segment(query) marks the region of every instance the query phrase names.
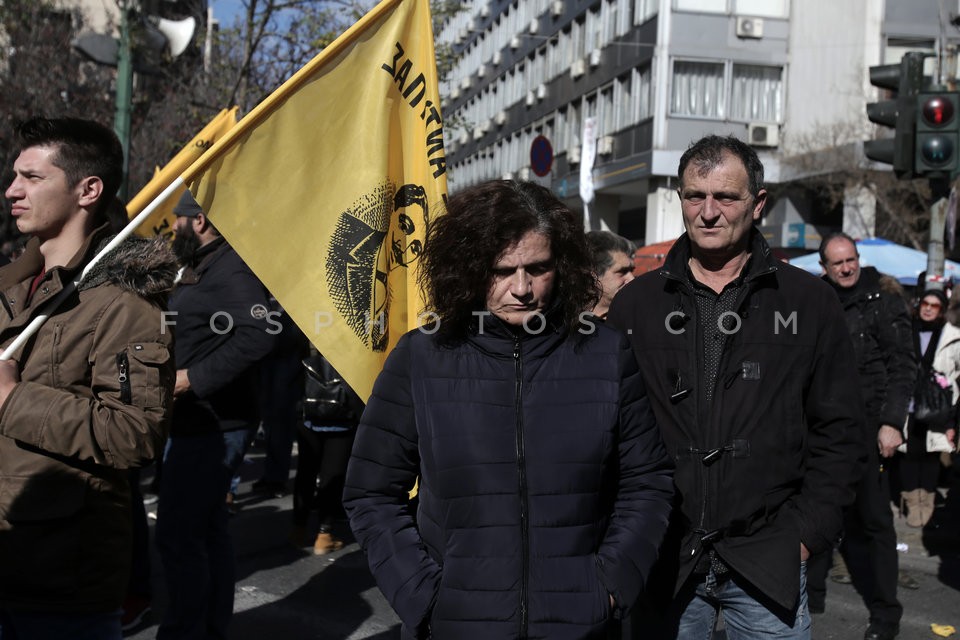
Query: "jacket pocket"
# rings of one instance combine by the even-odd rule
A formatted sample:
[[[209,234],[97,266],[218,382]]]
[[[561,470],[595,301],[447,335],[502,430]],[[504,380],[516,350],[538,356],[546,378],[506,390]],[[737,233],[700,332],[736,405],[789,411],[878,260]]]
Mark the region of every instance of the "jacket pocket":
[[[174,381],[172,367],[166,366],[172,357],[167,346],[159,343],[135,343],[127,346],[125,350],[117,355],[117,376],[122,402],[140,407],[152,407],[165,406],[169,403]]]

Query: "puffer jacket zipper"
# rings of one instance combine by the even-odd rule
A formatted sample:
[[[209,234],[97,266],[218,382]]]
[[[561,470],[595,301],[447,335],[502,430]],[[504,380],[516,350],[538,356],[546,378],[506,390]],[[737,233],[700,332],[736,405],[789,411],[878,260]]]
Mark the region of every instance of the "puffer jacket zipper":
[[[521,567],[520,610],[520,625],[519,636],[521,640],[527,638],[528,630],[528,603],[529,561],[528,550],[529,544],[526,471],[525,466],[525,454],[522,411],[522,373],[521,342],[519,336],[514,341],[515,381],[516,445],[519,485],[520,528],[521,532]]]

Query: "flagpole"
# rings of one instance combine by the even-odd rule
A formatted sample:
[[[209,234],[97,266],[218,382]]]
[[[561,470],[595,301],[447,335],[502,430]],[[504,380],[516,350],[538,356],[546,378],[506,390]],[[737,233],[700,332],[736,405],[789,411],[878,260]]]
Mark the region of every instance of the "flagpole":
[[[194,177],[206,170],[222,153],[233,144],[234,139],[246,133],[260,124],[280,102],[298,90],[315,72],[317,68],[327,63],[329,59],[334,58],[357,39],[359,35],[368,28],[369,24],[378,20],[403,0],[383,0],[332,42],[246,115],[205,153],[180,175],[185,183],[190,183]]]
[[[48,320],[50,316],[76,289],[92,268],[107,254],[114,249],[134,232],[158,206],[164,202],[174,191],[184,184],[183,178],[178,177],[165,189],[139,214],[133,219],[99,252],[94,256],[84,268],[78,278],[68,284],[51,300],[45,305],[42,312],[33,319],[3,352],[0,356],[0,361],[9,360],[16,351],[21,348],[32,335]]]

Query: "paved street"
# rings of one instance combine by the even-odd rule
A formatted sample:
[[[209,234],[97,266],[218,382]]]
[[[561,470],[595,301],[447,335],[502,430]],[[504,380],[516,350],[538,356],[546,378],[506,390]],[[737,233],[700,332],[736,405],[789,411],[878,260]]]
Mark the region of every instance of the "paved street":
[[[374,585],[361,552],[345,528],[339,532],[350,544],[340,551],[326,556],[314,556],[310,549],[294,549],[287,543],[291,514],[291,498],[270,499],[250,494],[250,483],[259,477],[260,452],[254,449],[243,469],[239,512],[232,521],[238,559],[235,613],[231,630],[231,640],[351,640],[360,639],[393,640],[399,637],[398,621]],[[941,523],[921,531],[909,529],[898,519],[898,540],[908,547],[900,554],[901,566],[920,583],[920,589],[899,591],[905,610],[900,640],[924,640],[938,638],[930,629],[930,623],[952,625],[958,629],[953,640],[960,639],[960,504],[950,502],[939,508],[935,522]],[[814,640],[860,640],[867,623],[866,610],[853,586],[828,582],[827,612],[814,617]],[[162,580],[160,562],[154,553],[155,612],[127,637],[136,640],[154,639],[163,600]]]

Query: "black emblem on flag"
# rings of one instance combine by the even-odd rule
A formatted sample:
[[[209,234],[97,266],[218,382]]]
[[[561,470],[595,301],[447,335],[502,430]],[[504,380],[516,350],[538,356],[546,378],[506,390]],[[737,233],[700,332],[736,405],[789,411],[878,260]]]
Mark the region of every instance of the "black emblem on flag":
[[[362,197],[347,210],[340,213],[327,249],[326,278],[329,296],[354,333],[373,351],[385,351],[388,343],[388,319],[391,297],[388,287],[388,274],[397,268],[405,268],[414,263],[422,252],[422,241],[410,237],[418,230],[414,219],[405,213],[407,207],[415,205],[421,208],[425,223],[429,219],[424,187],[407,183],[398,189],[391,183],[384,183]]]

